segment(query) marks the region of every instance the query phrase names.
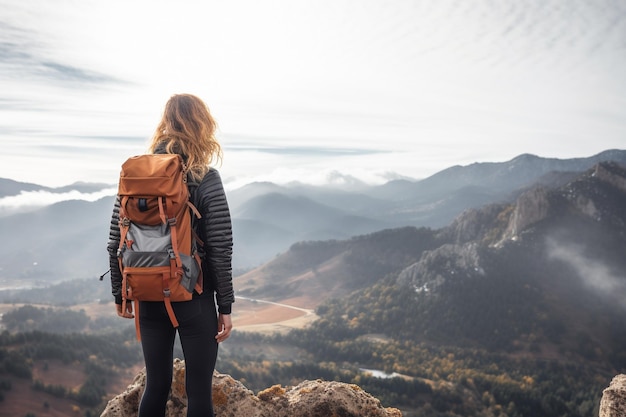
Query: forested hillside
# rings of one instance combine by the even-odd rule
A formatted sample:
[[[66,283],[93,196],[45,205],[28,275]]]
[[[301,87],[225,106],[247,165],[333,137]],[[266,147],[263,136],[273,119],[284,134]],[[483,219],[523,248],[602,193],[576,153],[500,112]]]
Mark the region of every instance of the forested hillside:
[[[120,378],[130,381],[132,377],[132,371],[137,371],[137,364],[141,362],[141,355],[138,345],[129,342],[134,336],[134,332],[117,332],[102,336],[74,333],[64,335],[40,331],[14,333],[5,331],[0,336],[0,415],[5,416],[46,416],[50,415],[54,416],[66,409],[66,415],[76,414],[87,417],[98,416],[112,390],[118,389]]]

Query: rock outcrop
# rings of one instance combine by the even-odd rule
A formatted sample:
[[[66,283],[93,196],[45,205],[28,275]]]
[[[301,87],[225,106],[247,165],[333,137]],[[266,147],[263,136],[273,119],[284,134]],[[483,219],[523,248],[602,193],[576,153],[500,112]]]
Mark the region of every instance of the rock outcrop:
[[[600,404],[599,413],[599,417],[622,417],[626,416],[626,375],[621,374],[614,377],[609,386],[603,391],[603,395]]]
[[[462,244],[464,245],[450,244],[445,244],[431,251],[425,251],[420,260],[401,271],[397,279],[398,284],[403,285],[409,285],[417,292],[433,292],[448,280],[465,279],[473,275],[483,275],[484,271],[480,264],[480,257],[478,253],[478,246],[474,243]]]
[[[323,417],[331,416],[354,417],[360,416],[379,417],[402,417],[402,412],[393,408],[384,408],[378,400],[355,385],[337,382],[320,381],[305,381],[294,387],[282,387],[277,385],[260,392],[257,396],[240,382],[227,375],[215,372],[213,383],[213,396],[216,415],[223,417]],[[145,370],[140,372],[124,392],[110,400],[101,417],[133,417],[137,415],[138,406],[145,384]],[[177,359],[174,362],[174,375],[170,397],[167,404],[166,417],[184,416],[186,411],[186,399],[184,385],[185,368],[184,361]]]
[[[549,189],[541,187],[535,187],[525,192],[519,196],[517,200],[506,230],[504,234],[504,239],[514,239],[529,226],[538,222],[544,219],[548,216],[552,205],[550,199],[551,193]]]

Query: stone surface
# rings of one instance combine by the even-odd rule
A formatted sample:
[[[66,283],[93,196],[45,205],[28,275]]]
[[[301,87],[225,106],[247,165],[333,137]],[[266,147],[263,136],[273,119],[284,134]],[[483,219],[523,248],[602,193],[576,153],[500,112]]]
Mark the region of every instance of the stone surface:
[[[600,404],[599,413],[599,417],[626,417],[626,375],[620,374],[613,378],[608,388],[603,391],[603,395]]]
[[[378,417],[402,417],[402,413],[396,409],[383,407],[379,401],[356,385],[318,380],[314,381],[305,381],[294,387],[284,387],[276,385],[260,392],[257,396],[240,382],[227,375],[215,372],[213,386],[214,409],[218,417],[355,417],[359,416]],[[110,400],[101,417],[136,417],[145,381],[145,370],[140,372],[124,392]],[[186,412],[186,399],[184,387],[185,362],[177,359],[174,362],[174,375],[170,397],[168,401],[166,417],[184,416]]]

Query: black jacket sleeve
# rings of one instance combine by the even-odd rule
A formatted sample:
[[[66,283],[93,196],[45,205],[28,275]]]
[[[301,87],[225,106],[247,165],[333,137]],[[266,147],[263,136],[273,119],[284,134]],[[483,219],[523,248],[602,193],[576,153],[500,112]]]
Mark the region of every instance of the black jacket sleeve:
[[[110,226],[109,237],[107,248],[109,255],[111,279],[112,293],[115,298],[116,304],[122,304],[122,295],[121,291],[122,283],[122,275],[119,266],[117,252],[121,236],[119,225],[120,200],[118,196],[115,200]]]
[[[231,314],[231,306],[234,301],[234,293],[232,279],[232,261],[233,241],[231,217],[222,181],[218,171],[214,169],[210,169],[194,192],[194,199],[202,216],[200,223],[200,236],[204,243],[204,256],[203,265],[204,291],[215,291],[219,313]]]

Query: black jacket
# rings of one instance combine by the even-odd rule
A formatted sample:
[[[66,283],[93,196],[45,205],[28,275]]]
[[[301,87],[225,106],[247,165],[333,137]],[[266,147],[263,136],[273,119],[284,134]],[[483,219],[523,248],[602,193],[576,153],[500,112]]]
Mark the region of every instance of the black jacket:
[[[192,200],[202,215],[196,230],[204,244],[203,275],[204,279],[203,292],[202,296],[212,296],[215,292],[219,312],[225,314],[231,314],[231,306],[234,301],[234,292],[232,282],[232,249],[233,245],[231,217],[221,178],[218,171],[211,168],[204,177],[197,187],[190,187],[192,194]],[[120,240],[119,217],[120,202],[118,197],[114,205],[110,227],[108,249],[110,261],[112,293],[117,304],[122,304],[121,288],[122,284],[122,275],[120,271],[117,255]]]

